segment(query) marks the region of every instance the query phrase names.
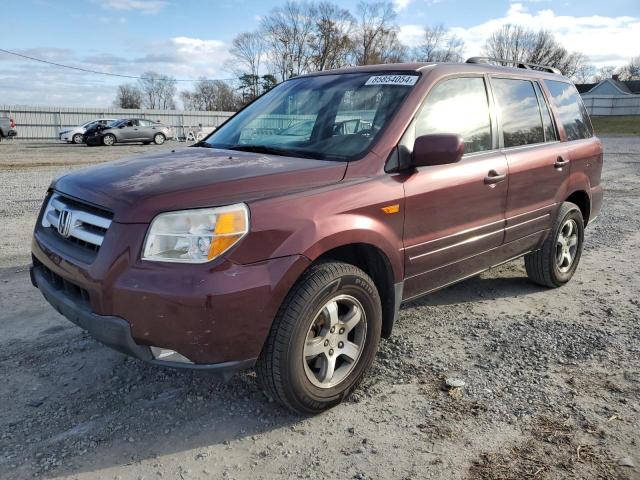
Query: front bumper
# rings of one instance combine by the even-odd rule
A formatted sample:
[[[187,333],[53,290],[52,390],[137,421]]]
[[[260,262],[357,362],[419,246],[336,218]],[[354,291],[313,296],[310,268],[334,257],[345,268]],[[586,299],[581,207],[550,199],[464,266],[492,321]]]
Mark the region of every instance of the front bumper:
[[[193,265],[171,264],[140,261],[139,256],[147,226],[140,224],[121,224],[113,222],[95,259],[72,258],[53,237],[37,227],[32,244],[34,283],[52,305],[70,320],[88,331],[100,341],[127,354],[149,361],[151,346],[175,351],[194,362],[170,366],[201,368],[243,368],[251,365],[260,353],[278,309],[293,284],[310,263],[305,256],[281,257],[251,264],[240,265],[221,258],[208,264]],[[105,334],[102,328],[119,331],[114,342],[112,333]],[[47,275],[58,280],[47,283]],[[153,361],[164,366],[167,362]]]
[[[41,292],[47,301],[61,314],[69,320],[86,331],[94,338],[100,342],[120,352],[150,363],[177,368],[203,369],[226,376],[230,376],[238,371],[252,367],[256,359],[250,359],[242,361],[233,361],[216,364],[193,364],[163,361],[154,359],[150,347],[137,344],[132,337],[130,325],[126,320],[115,316],[106,316],[94,314],[83,301],[82,298],[74,298],[74,294],[64,287],[64,285],[56,284],[46,272],[46,268],[33,266],[30,270],[31,281]]]

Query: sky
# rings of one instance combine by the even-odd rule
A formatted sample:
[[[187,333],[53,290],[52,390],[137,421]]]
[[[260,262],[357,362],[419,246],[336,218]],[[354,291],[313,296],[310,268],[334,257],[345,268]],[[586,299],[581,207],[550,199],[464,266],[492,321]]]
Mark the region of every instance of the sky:
[[[151,70],[181,79],[190,79],[202,77],[226,79],[231,77],[229,45],[236,34],[258,28],[262,16],[284,2],[276,0],[21,0],[11,3],[10,14],[5,8],[0,18],[1,48],[52,61],[91,69],[135,76]],[[394,0],[401,40],[411,47],[419,42],[422,27],[443,24],[466,42],[466,56],[481,55],[485,39],[500,26],[509,23],[550,30],[568,50],[582,52],[598,67],[609,65],[621,66],[640,53],[640,0],[519,0]],[[112,104],[117,85],[127,81],[98,75],[76,72],[20,59],[0,52],[0,104],[105,107]],[[339,4],[354,12],[358,0],[339,0]],[[178,89],[189,89],[193,84],[180,81]]]

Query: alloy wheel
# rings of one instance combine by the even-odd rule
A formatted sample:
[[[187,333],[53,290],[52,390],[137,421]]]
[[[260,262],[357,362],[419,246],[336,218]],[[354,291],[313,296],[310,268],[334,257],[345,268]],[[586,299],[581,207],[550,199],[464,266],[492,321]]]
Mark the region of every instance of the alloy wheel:
[[[303,354],[303,360],[305,373],[309,381],[318,388],[329,388],[334,387],[346,379],[356,366],[364,348],[367,332],[367,323],[364,309],[358,300],[349,295],[339,295],[332,298],[326,303],[313,320],[307,334]]]
[[[560,272],[565,273],[571,268],[575,259],[578,246],[578,230],[576,222],[572,219],[567,219],[559,231],[556,244],[556,266]]]

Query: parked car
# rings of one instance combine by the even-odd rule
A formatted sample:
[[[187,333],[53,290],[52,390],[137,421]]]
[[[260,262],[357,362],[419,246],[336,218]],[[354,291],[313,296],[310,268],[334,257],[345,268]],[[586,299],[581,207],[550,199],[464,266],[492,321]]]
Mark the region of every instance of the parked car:
[[[546,67],[508,68],[472,58],[468,63],[377,65],[322,72],[286,80],[255,101],[194,147],[74,171],[52,182],[34,232],[32,281],[56,309],[106,345],[153,364],[210,371],[226,375],[255,365],[259,381],[269,396],[297,412],[317,413],[338,403],[354,390],[374,359],[380,338],[390,337],[401,304],[523,255],[528,278],[544,287],[561,287],[573,277],[581,257],[585,227],[599,215],[602,199],[602,147],[572,81]],[[255,133],[286,118],[316,118],[311,135],[293,143],[288,137],[279,145],[272,133],[265,133],[266,143]]]
[[[59,139],[70,143],[79,144],[83,143],[83,136],[87,129],[97,125],[106,126],[117,120],[112,118],[105,118],[99,119],[92,120],[76,127],[64,128],[59,131]]]
[[[128,118],[119,120],[103,128],[92,129],[91,132],[86,132],[83,139],[87,145],[94,146],[98,145],[111,146],[117,143],[125,143],[140,142],[144,144],[154,143],[161,146],[167,139],[172,139],[174,135],[171,127],[146,119]]]
[[[0,117],[0,142],[6,138],[11,138],[17,136],[17,130],[16,125],[12,117]]]

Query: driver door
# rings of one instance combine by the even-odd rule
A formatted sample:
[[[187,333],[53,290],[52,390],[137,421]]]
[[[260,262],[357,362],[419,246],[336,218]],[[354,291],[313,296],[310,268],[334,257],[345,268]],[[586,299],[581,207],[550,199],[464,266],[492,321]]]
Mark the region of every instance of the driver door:
[[[477,273],[497,263],[495,259],[504,240],[507,193],[507,164],[505,156],[498,148],[494,117],[489,106],[486,81],[483,75],[445,79],[432,88],[402,145],[413,145],[415,137],[437,133],[451,133],[460,135],[465,142],[465,153],[459,163],[419,167],[407,179],[404,184],[406,198],[404,239],[405,253],[405,277],[404,298],[408,299],[436,289]]]

